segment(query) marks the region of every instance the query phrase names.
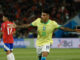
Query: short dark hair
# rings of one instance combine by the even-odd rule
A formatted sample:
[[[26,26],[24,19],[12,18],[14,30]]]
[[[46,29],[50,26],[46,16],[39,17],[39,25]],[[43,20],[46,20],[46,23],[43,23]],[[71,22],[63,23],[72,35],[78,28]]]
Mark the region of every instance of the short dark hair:
[[[9,18],[9,15],[7,14],[4,14],[2,15],[6,17]]]
[[[41,12],[46,13],[50,15],[51,11],[51,8],[45,8],[41,10],[43,11]]]
[[[10,22],[10,16],[7,14],[3,14],[4,18],[5,16]]]
[[[45,13],[50,14],[50,13],[49,9],[42,9],[42,12]]]
[[[3,16],[7,17],[9,21],[12,21],[13,19],[12,20],[13,16],[9,14],[3,14]]]
[[[10,12],[5,10],[4,8],[3,10],[3,16],[8,18],[9,21],[11,21],[13,17],[12,13],[11,15]]]

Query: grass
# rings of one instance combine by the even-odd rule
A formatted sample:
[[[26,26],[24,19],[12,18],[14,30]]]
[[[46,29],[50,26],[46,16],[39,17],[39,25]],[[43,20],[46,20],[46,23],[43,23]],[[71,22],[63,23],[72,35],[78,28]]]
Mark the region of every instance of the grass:
[[[80,60],[80,49],[51,49],[51,51],[47,58],[47,60]],[[16,60],[38,60],[36,52],[36,49],[34,48],[16,48],[18,49],[14,49],[14,53]],[[3,49],[0,48],[0,60],[8,60],[6,58],[6,54]]]

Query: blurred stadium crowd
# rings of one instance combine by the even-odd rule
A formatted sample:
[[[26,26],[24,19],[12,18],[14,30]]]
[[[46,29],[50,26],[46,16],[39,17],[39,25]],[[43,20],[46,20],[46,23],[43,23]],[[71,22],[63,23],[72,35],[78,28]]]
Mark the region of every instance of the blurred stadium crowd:
[[[80,2],[78,2],[75,0],[0,0],[0,25],[2,22],[2,18],[1,20],[2,16],[3,12],[4,14],[3,10],[5,10],[6,13],[10,15],[8,16],[11,17],[11,21],[12,21],[19,25],[23,24],[27,24],[32,22],[33,21],[38,17],[40,17],[41,9],[44,8],[50,8],[50,13],[51,17],[50,18],[57,21],[59,24],[63,24],[67,21],[73,17],[79,12],[80,12]],[[34,30],[36,29],[35,27],[33,31],[33,27],[28,27],[30,28],[17,29],[18,32],[16,32],[15,37],[19,37],[17,38],[23,37],[21,38],[30,37],[34,37],[35,39],[37,32]]]

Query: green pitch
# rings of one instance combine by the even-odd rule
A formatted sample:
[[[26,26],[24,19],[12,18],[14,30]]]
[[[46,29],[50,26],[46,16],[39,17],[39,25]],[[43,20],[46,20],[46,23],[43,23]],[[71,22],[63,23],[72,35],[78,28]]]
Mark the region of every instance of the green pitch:
[[[80,49],[51,49],[51,51],[47,58],[47,60],[80,60]],[[22,48],[24,49],[18,48],[16,49],[14,49],[14,53],[16,60],[38,60],[36,52],[36,49],[32,48],[34,49],[30,48],[32,49],[28,48],[26,49]],[[0,60],[7,60],[6,57],[4,50],[0,48]]]

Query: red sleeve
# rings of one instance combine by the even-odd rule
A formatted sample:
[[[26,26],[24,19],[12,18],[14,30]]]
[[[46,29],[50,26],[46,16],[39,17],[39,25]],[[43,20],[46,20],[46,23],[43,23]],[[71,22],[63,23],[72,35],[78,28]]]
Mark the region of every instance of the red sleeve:
[[[1,32],[4,32],[5,28],[5,24],[2,24],[1,27]]]

